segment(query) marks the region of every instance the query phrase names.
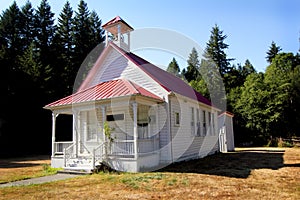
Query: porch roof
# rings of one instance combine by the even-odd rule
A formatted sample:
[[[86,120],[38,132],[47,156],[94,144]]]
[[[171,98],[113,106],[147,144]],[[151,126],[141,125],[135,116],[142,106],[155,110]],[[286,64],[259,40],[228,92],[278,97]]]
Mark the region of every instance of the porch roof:
[[[164,100],[150,92],[144,88],[128,80],[124,79],[116,79],[118,80],[113,80],[105,82],[103,82],[97,85],[84,90],[78,91],[78,92],[66,97],[49,104],[44,107],[49,109],[50,108],[60,106],[93,101],[109,99],[111,98],[128,96],[135,95],[139,95],[151,98],[156,100],[157,101],[162,101]]]

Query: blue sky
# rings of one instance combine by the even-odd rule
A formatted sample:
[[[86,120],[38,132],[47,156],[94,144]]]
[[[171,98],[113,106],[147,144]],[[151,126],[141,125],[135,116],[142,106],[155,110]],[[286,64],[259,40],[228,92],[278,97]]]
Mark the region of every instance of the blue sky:
[[[265,59],[266,53],[272,41],[281,47],[284,52],[290,52],[297,53],[299,48],[300,24],[300,1],[296,0],[254,0],[250,1],[232,0],[209,0],[203,1],[199,0],[179,1],[160,0],[144,1],[137,0],[119,1],[84,0],[87,2],[89,10],[95,10],[98,14],[104,23],[118,15],[136,29],[147,28],[158,28],[171,30],[181,34],[191,39],[204,49],[209,39],[211,29],[216,23],[220,28],[229,37],[224,41],[229,44],[229,48],[226,52],[229,58],[235,58],[234,63],[244,63],[247,58],[258,71],[264,71],[268,64]],[[147,59],[159,65],[168,65],[173,56],[177,58],[181,68],[186,67],[186,62],[182,59],[177,57],[169,53],[145,51],[146,52],[138,52]],[[61,0],[48,0],[53,12],[58,16],[62,9],[65,1]],[[12,4],[13,0],[0,0],[0,10],[4,10]],[[78,0],[70,0],[73,10],[77,10]],[[30,0],[35,8],[39,5],[40,0]],[[25,4],[26,0],[15,0],[20,7]]]

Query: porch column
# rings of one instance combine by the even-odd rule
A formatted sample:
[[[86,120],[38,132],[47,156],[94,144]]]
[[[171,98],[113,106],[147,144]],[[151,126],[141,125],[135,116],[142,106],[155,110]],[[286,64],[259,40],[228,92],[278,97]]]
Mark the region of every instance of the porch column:
[[[134,137],[134,155],[135,159],[138,159],[138,138],[137,123],[137,103],[134,103],[132,104],[133,108],[133,121],[134,125],[133,123],[134,127],[133,125],[134,129],[133,127]]]
[[[77,144],[75,146],[75,154],[77,158],[78,152],[78,134],[79,126],[78,126],[80,122],[79,119],[79,111],[75,111],[73,115],[73,143]]]
[[[104,143],[106,139],[105,134],[104,124],[106,120],[106,106],[101,106],[102,116],[102,129],[103,141]]]
[[[55,152],[55,140],[56,124],[56,118],[59,114],[53,112],[52,115],[52,157],[54,156]]]

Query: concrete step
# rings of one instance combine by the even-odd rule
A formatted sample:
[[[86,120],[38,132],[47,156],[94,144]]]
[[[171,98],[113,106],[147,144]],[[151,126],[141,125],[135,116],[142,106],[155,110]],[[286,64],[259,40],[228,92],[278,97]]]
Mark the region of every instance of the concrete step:
[[[63,169],[65,170],[61,170],[56,173],[61,174],[66,174],[81,175],[88,175],[92,174],[92,171],[85,171],[71,170]]]
[[[93,170],[94,169],[90,166],[85,166],[80,165],[76,166],[72,166],[64,167],[63,170],[57,172],[59,173],[72,174],[76,174],[83,175],[92,174]]]

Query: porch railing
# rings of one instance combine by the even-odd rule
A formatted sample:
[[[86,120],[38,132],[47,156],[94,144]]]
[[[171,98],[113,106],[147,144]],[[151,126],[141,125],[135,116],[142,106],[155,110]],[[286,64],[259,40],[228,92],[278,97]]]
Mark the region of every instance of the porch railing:
[[[75,158],[76,158],[76,145],[75,143],[73,144],[67,148],[64,149],[64,167],[67,167],[68,162],[69,164],[70,159]]]
[[[134,140],[116,140],[110,144],[110,150],[109,154],[112,155],[116,155],[120,156],[124,155],[134,155],[135,151],[134,146]],[[158,138],[150,138],[146,139],[139,139],[138,142],[138,153],[140,154],[151,153],[156,152],[159,148],[159,142]]]
[[[105,143],[103,143],[97,147],[93,149],[93,154],[92,158],[94,159],[92,161],[93,165],[94,170],[95,169],[96,163],[103,160],[104,158],[103,159],[105,152],[104,153],[105,149]]]
[[[159,142],[158,138],[150,138],[148,139],[139,139],[138,142],[138,153],[143,154],[147,153],[151,153],[156,152],[159,148]]]
[[[114,156],[128,158],[132,158],[135,154],[134,144],[134,140],[116,140],[109,144],[107,143],[102,143],[97,147],[92,150],[90,150],[85,146],[83,142],[79,142],[79,149],[80,153],[85,153],[92,158],[93,168],[95,168],[95,164],[99,161],[102,161],[104,158],[104,156]],[[59,155],[63,155],[64,159],[64,166],[66,167],[70,164],[71,160],[77,157],[77,150],[76,143],[70,142],[55,142],[55,153]],[[159,148],[159,138],[149,138],[147,139],[138,139],[138,154],[144,154],[156,152]]]
[[[68,141],[66,142],[55,142],[54,145],[54,155],[63,155],[64,153],[64,149],[65,149],[71,146],[73,143],[72,141]]]
[[[116,155],[120,156],[124,155],[134,155],[134,140],[115,140],[114,142],[110,143],[109,152],[110,155]]]

